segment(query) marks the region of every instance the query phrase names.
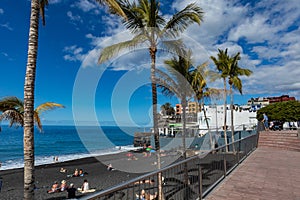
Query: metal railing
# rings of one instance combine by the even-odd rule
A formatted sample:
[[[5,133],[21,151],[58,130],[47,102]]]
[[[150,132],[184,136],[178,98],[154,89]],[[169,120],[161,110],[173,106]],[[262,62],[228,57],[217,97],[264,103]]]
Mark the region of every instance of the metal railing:
[[[82,200],[103,199],[122,199],[131,200],[142,199],[141,196],[144,196],[144,199],[154,199],[158,193],[158,183],[157,178],[159,173],[163,176],[162,181],[163,199],[168,200],[198,199],[200,200],[204,197],[240,163],[257,147],[257,134],[254,134],[242,139],[238,140],[233,143],[228,144],[228,152],[224,151],[226,150],[225,145],[211,151],[191,157],[185,160],[178,161],[175,163],[164,168],[144,175],[113,187],[81,198]]]

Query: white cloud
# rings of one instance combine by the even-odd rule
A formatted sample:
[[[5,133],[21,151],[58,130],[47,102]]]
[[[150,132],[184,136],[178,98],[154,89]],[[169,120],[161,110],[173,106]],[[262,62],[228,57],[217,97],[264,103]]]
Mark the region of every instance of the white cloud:
[[[218,48],[224,49],[227,48],[230,55],[240,52],[241,56],[240,66],[253,70],[253,75],[247,78],[241,77],[243,81],[243,92],[248,94],[269,93],[287,93],[296,95],[296,97],[300,98],[300,86],[297,79],[300,75],[300,42],[299,38],[300,32],[300,5],[297,0],[283,1],[278,0],[272,1],[267,1],[263,0],[242,4],[237,0],[232,1],[222,0],[207,0],[197,2],[204,12],[204,21],[200,26],[196,25],[190,26],[183,35],[185,44],[193,50],[195,64],[199,64],[207,61],[211,62],[211,68],[215,68],[214,67],[209,57],[213,55],[216,56]],[[94,32],[86,35],[91,41],[91,47],[97,47],[84,56],[81,52],[70,57],[65,59],[75,59],[79,60],[75,55],[81,55],[80,59],[85,58],[83,66],[95,66],[99,57],[101,49],[110,45],[125,41],[133,37],[125,29],[118,19],[107,15],[102,17],[102,21],[106,22],[105,36],[95,36]],[[129,51],[121,52],[117,59],[112,60],[116,70],[125,69],[131,69],[138,66],[147,65],[145,59],[149,62],[149,55],[143,51],[146,47],[142,47],[135,52]],[[185,7],[189,3],[195,2],[192,0],[176,0],[171,7],[175,10],[179,10]],[[97,6],[89,1],[85,1],[81,0],[78,4],[82,10],[88,11]],[[161,63],[166,57],[158,52],[157,63]],[[170,18],[170,12],[164,16]]]
[[[3,14],[4,12],[4,11],[1,7],[0,9],[0,14]]]
[[[78,8],[85,12],[88,12],[98,7],[98,5],[95,1],[85,0],[78,0],[80,1],[76,1],[76,3],[74,5]]]
[[[229,54],[241,52],[241,57],[240,66],[251,69],[254,73],[250,78],[243,78],[243,82],[244,91],[249,94],[264,93],[280,93],[285,94],[287,93],[295,95],[299,100],[300,96],[300,86],[298,83],[300,72],[300,42],[299,38],[300,32],[300,5],[297,0],[285,1],[264,1],[266,0],[252,2],[242,5],[240,1],[210,0],[198,2],[204,11],[204,21],[200,28],[193,26],[187,30],[185,34],[191,37],[205,48],[208,55],[216,55],[218,48],[224,49],[229,48]],[[182,1],[178,0],[173,3],[174,7],[181,9],[188,3],[193,1]],[[197,58],[198,51],[195,51]]]
[[[62,2],[62,0],[49,0],[49,4],[57,4]]]
[[[69,46],[65,47],[63,51],[67,54],[64,55],[64,59],[67,61],[83,61],[85,56],[83,52],[83,49],[80,47],[78,47],[75,45],[71,46]]]
[[[13,29],[10,25],[9,23],[4,23],[6,24],[0,24],[0,26],[9,30],[9,31],[13,31]]]
[[[70,10],[69,12],[68,10],[67,15],[71,21],[76,22],[78,22],[83,23],[83,22],[82,18],[78,15],[73,15],[73,14]]]

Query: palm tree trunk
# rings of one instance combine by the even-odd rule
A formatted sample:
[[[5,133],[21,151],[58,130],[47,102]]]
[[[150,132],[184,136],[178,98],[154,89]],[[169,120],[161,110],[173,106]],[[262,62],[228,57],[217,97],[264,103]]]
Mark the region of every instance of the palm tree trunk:
[[[30,200],[34,199],[34,183],[35,179],[34,174],[34,94],[35,82],[36,66],[38,43],[38,38],[39,16],[39,0],[32,0],[31,3],[30,30],[29,28],[28,56],[27,59],[26,74],[24,88],[24,200]]]
[[[234,124],[233,119],[234,121],[233,113],[234,115],[233,106],[233,97],[232,84],[230,84],[230,90],[231,102],[230,107],[231,105],[231,130],[232,146],[233,152],[235,152],[234,137]]]
[[[186,151],[186,112],[187,102],[185,97],[181,99],[183,111],[182,114],[182,118],[183,130],[182,137],[183,153],[183,159],[185,160],[187,158]],[[185,187],[183,188],[187,188],[188,186],[188,171],[187,162],[185,162],[184,165],[184,181]],[[184,200],[187,199],[187,195],[188,196],[185,192],[184,194]]]
[[[203,105],[203,110],[206,123],[209,135],[210,139],[210,146],[212,150],[214,148],[213,145],[212,137],[211,132],[210,130],[208,121],[205,108],[204,107],[204,102],[202,102],[201,104],[201,108]]]
[[[224,85],[224,126],[223,128],[224,132],[225,146],[226,144],[225,149],[225,151],[228,152],[227,134],[227,128],[226,123],[227,119],[226,121],[227,117],[227,101],[226,86],[226,80],[225,78],[223,79]]]
[[[183,153],[183,158],[186,159],[186,109],[187,103],[185,98],[183,98],[182,101],[182,109],[183,109],[182,114],[182,118],[183,130],[182,137]]]
[[[158,126],[157,107],[157,89],[155,73],[156,57],[156,47],[152,46],[149,49],[150,54],[151,58],[151,75],[152,97],[153,117],[154,138],[155,142],[155,148],[157,152],[157,168],[160,169],[161,169],[161,163],[160,148],[159,133]],[[163,199],[162,184],[162,174],[160,173],[158,173],[158,199],[161,200]]]

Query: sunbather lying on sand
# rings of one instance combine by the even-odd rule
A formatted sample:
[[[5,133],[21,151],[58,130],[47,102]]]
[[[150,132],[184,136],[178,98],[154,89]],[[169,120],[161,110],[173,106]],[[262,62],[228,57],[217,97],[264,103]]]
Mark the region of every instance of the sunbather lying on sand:
[[[57,181],[55,181],[51,187],[51,189],[46,192],[49,193],[59,192],[59,186]]]

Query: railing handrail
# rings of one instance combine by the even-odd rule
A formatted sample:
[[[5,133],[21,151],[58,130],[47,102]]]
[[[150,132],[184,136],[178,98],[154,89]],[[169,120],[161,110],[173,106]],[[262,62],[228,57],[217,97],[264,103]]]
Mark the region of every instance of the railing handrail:
[[[102,191],[96,192],[92,194],[85,196],[84,196],[79,199],[84,200],[86,200],[96,198],[100,196],[103,196],[117,191],[125,187],[141,180],[144,180],[150,177],[158,174],[180,165],[186,163],[195,159],[200,159],[198,158],[204,157],[209,154],[213,152],[213,151],[217,151],[222,149],[225,148],[226,144],[208,151],[201,154],[195,155],[184,160],[176,162],[172,164],[161,169],[158,169],[154,171],[148,173],[132,179],[117,185],[113,186]],[[232,144],[240,142],[247,139],[251,137],[255,137],[256,135],[257,134],[253,134],[237,140],[228,144],[227,145],[228,146],[232,145]]]

